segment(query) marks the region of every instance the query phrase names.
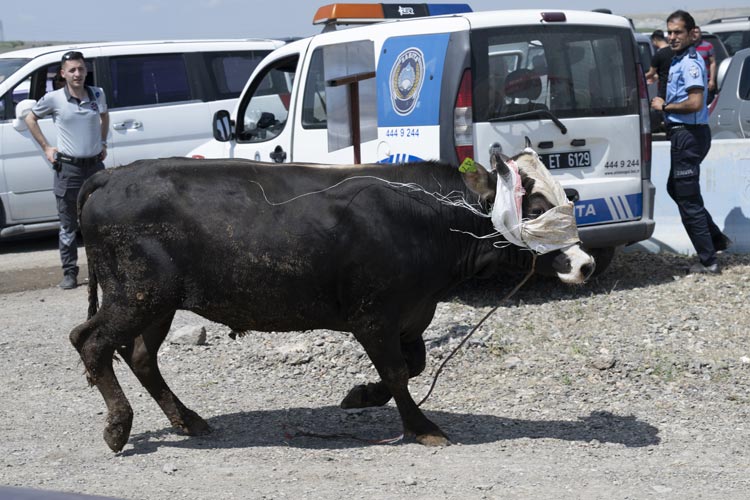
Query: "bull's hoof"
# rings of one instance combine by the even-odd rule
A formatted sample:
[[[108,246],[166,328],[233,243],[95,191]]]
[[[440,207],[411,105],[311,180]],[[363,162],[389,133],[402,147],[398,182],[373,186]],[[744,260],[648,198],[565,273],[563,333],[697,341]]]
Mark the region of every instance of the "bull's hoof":
[[[110,449],[114,452],[120,452],[128,441],[132,424],[132,413],[129,418],[122,419],[114,422],[109,422],[106,426],[103,432],[103,437]]]
[[[175,426],[179,428],[184,433],[191,436],[197,436],[209,434],[211,432],[211,428],[205,420],[192,410],[186,409],[185,410],[182,415],[181,422],[176,423]]]
[[[435,447],[441,447],[451,445],[448,437],[441,433],[439,434],[424,434],[416,436],[416,441],[421,444],[426,446]]]
[[[350,391],[340,404],[341,409],[352,409],[372,407],[385,405],[391,399],[391,395],[383,383],[372,383],[365,385],[358,385],[351,389]]]

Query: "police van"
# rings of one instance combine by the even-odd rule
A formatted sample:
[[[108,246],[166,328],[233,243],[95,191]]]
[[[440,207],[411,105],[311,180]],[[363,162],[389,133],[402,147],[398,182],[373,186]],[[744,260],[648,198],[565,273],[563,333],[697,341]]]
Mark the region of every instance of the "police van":
[[[654,187],[650,180],[651,143],[648,96],[632,28],[626,18],[593,12],[521,10],[475,12],[463,4],[334,4],[319,8],[314,21],[326,25],[323,33],[285,45],[265,58],[255,70],[232,113],[220,112],[214,116],[214,139],[193,151],[193,157],[246,158],[269,162],[386,163],[439,159],[458,164],[468,156],[487,166],[491,152],[514,154],[524,148],[526,136],[574,202],[581,240],[597,257],[598,271],[605,269],[618,247],[650,238],[654,228],[653,213]],[[381,22],[347,29],[330,29],[331,24],[370,23],[374,17]]]

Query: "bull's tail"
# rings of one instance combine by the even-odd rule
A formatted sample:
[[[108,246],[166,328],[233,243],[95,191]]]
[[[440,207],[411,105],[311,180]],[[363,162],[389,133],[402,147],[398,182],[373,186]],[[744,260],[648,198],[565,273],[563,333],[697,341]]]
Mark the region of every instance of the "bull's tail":
[[[98,309],[98,285],[95,272],[89,260],[88,269],[89,278],[88,281],[88,308],[87,319],[91,319],[96,313]]]
[[[98,282],[95,271],[96,267],[92,253],[88,251],[88,245],[86,245],[86,236],[83,224],[81,224],[81,230],[83,237],[86,250],[88,266],[88,308],[87,319],[91,319],[96,313],[99,307],[98,294]],[[78,208],[78,218],[82,221],[82,215],[85,203],[93,192],[107,183],[110,177],[109,172],[105,170],[96,174],[88,179],[83,185],[79,193],[77,202]]]

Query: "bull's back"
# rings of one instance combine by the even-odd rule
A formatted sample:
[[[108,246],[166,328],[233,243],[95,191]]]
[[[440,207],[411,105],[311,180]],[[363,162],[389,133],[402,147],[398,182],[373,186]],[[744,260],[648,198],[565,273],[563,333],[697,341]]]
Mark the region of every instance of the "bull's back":
[[[381,182],[366,178],[373,174],[372,168],[345,169],[287,165],[277,166],[244,161],[171,159],[147,161],[109,171],[107,177],[89,194],[82,211],[82,228],[87,247],[105,293],[128,294],[139,288],[148,290],[148,295],[181,308],[190,309],[212,318],[234,317],[233,328],[278,329],[295,326],[300,318],[319,317],[333,320],[345,317],[356,301],[394,285],[389,280],[408,278],[404,274],[414,268],[399,251],[395,238],[407,237],[414,240],[406,244],[411,248],[422,239],[423,224],[411,229],[396,227],[407,218],[403,206],[393,206],[394,191]],[[391,168],[377,168],[374,173],[386,181],[393,173]],[[295,308],[274,308],[272,304],[295,304]],[[355,175],[359,180],[345,181]],[[245,309],[238,312],[238,302]]]

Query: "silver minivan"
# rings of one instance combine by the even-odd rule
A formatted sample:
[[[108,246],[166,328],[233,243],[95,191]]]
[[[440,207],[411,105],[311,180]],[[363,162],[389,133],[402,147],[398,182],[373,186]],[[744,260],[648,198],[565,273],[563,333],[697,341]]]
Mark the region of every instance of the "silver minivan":
[[[84,53],[89,69],[87,83],[104,88],[108,101],[110,120],[109,146],[106,166],[124,165],[138,159],[183,155],[212,136],[210,118],[219,109],[232,109],[249,76],[262,58],[286,42],[276,40],[244,39],[228,40],[120,42],[40,47],[0,53],[0,239],[43,231],[57,230],[58,218],[52,187],[53,177],[48,163],[21,118],[41,96],[52,90],[62,54],[70,49]],[[56,137],[52,118],[45,118],[38,121],[46,137]]]
[[[713,139],[750,138],[750,48],[737,51],[731,58],[724,61],[718,72],[718,84],[719,90],[709,120]]]

